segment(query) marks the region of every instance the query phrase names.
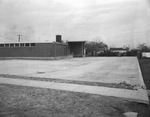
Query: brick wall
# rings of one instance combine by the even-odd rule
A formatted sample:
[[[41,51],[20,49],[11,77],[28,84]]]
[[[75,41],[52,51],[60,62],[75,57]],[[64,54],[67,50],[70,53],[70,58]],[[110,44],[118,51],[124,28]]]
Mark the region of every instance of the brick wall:
[[[18,43],[16,43],[19,44],[19,46],[14,44],[15,45],[11,44],[11,45],[9,44],[0,44],[0,57],[51,57],[66,56],[70,54],[66,52],[69,50],[68,49],[66,45],[55,43],[34,43],[30,44],[32,43],[21,43],[25,45],[23,47],[22,45]],[[30,45],[28,46],[27,44],[28,44]],[[4,47],[2,46],[4,45]]]

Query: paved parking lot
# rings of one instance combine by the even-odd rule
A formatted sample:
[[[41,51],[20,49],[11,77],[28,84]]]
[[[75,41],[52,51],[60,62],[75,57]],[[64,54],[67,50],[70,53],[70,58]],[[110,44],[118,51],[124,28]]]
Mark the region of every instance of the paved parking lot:
[[[142,103],[149,104],[148,96],[146,90],[142,88],[145,86],[141,73],[138,62],[136,57],[93,57],[89,58],[78,58],[58,60],[1,60],[0,63],[0,74],[3,76],[13,76],[11,75],[24,76],[33,77],[37,79],[37,77],[43,79],[41,78],[52,79],[59,79],[75,81],[94,82],[107,84],[116,83],[115,85],[120,84],[118,83],[123,83],[126,85],[131,85],[138,90],[131,90],[116,88],[110,88],[99,86],[92,86],[75,84],[63,83],[54,82],[40,81],[31,80],[23,79],[15,79],[9,77],[7,78],[0,77],[0,83],[5,84],[9,84],[25,86],[34,87],[46,88],[60,90],[64,90],[69,91],[86,93],[102,95],[109,96],[119,97],[123,98]]]
[[[91,57],[87,58],[75,58],[71,59],[55,60],[1,60],[0,63],[0,74],[5,74],[16,75],[27,76],[38,77],[51,78],[62,79],[75,80],[91,82],[113,83],[116,83],[125,82],[132,85],[138,85],[138,86],[143,84],[140,78],[138,77],[140,76],[138,67],[137,58],[135,57]]]

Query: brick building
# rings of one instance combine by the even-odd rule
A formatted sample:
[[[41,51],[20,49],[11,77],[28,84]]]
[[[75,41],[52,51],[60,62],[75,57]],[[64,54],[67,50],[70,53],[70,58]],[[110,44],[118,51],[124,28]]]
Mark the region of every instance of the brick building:
[[[1,43],[0,46],[0,58],[21,58],[44,59],[52,59],[63,58],[67,57],[71,55],[71,53],[75,53],[72,55],[76,56],[80,56],[83,57],[84,55],[84,41],[72,41],[74,42],[69,41],[69,42],[65,44],[61,42],[61,35],[57,35],[56,38],[56,42],[46,42],[40,43],[42,42],[30,43],[24,43],[20,42],[12,43]]]

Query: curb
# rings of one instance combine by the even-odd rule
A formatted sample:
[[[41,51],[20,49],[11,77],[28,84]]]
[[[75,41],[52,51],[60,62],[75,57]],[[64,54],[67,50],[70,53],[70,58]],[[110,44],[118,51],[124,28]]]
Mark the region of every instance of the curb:
[[[136,58],[138,70],[138,73],[140,82],[141,88],[146,90],[147,89],[145,84],[143,78],[140,66],[139,65],[138,59]]]

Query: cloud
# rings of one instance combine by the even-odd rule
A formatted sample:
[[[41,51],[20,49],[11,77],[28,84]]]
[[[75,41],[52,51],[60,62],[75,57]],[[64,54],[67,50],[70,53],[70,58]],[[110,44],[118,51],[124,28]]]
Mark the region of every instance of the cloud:
[[[137,40],[144,36],[145,41],[149,35],[147,33],[149,29],[147,26],[149,21],[149,17],[147,14],[147,10],[145,10],[147,7],[146,2],[147,0],[87,0],[15,0],[9,1],[11,0],[6,0],[1,2],[0,11],[0,32],[4,34],[6,33],[9,34],[16,35],[20,34],[28,38],[23,39],[29,41],[37,41],[39,38],[44,41],[44,40],[55,41],[55,34],[62,34],[65,40],[92,40],[96,36],[102,36],[104,41],[109,44],[114,44],[120,46],[124,44],[129,44],[133,38]]]

